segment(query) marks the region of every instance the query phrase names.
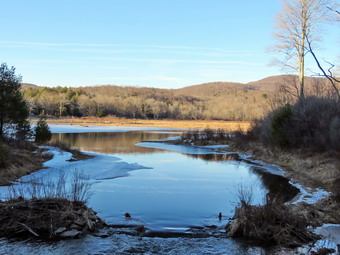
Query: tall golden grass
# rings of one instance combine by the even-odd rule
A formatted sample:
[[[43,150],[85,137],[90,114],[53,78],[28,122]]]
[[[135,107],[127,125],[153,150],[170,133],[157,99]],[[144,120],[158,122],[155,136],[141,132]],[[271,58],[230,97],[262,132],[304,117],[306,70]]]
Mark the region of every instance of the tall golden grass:
[[[58,124],[79,125],[86,126],[90,125],[105,126],[124,126],[147,127],[177,128],[182,129],[203,129],[207,128],[214,129],[222,129],[228,131],[238,131],[236,130],[247,131],[250,127],[251,122],[245,121],[232,121],[210,120],[169,120],[171,119],[156,120],[134,119],[120,118],[112,116],[102,117],[103,118],[95,117],[86,117],[78,118],[74,117],[66,118],[48,118],[47,120],[48,124]],[[38,120],[36,119],[32,119],[31,122],[34,123]]]

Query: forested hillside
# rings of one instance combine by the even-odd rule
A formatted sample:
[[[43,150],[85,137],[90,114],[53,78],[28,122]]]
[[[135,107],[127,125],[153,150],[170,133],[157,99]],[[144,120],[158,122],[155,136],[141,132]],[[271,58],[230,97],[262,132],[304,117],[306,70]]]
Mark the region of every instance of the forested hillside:
[[[179,89],[160,89],[154,88],[110,85],[76,88],[57,87],[53,88],[36,86],[32,84],[23,84],[23,90],[24,96],[29,103],[31,115],[45,114],[51,116],[98,116],[115,115],[120,117],[154,119],[170,118],[175,119],[212,119],[235,120],[249,120],[263,116],[273,102],[280,93],[279,88],[287,90],[289,86],[282,85],[294,83],[295,76],[274,76],[258,81],[245,84],[225,82],[215,82],[191,86]],[[324,79],[310,77],[307,81],[309,90],[315,94],[315,90],[325,91]]]

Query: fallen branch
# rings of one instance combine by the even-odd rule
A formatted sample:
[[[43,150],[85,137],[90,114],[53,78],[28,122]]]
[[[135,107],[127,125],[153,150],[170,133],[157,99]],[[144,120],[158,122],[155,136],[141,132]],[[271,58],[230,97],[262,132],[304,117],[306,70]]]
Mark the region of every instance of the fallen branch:
[[[37,237],[38,237],[40,236],[29,227],[25,224],[23,223],[18,222],[18,224],[22,225],[25,229],[26,229],[32,234]]]

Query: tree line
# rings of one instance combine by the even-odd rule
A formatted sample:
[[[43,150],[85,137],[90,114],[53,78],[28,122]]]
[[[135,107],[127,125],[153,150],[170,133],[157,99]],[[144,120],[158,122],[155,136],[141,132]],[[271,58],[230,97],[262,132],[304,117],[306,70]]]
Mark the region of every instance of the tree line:
[[[263,113],[263,106],[265,105],[268,95],[255,91],[250,91],[239,89],[230,90],[228,94],[217,97],[204,98],[200,96],[191,96],[178,93],[176,90],[164,89],[131,87],[111,86],[102,86],[78,88],[54,87],[55,88],[28,86],[23,91],[24,99],[28,102],[29,110],[31,115],[38,115],[42,114],[50,116],[73,116],[77,117],[88,116],[92,116],[103,117],[109,115],[114,115],[120,117],[150,119],[161,119],[165,118],[176,119],[189,119],[193,120],[206,119],[245,120],[249,120],[260,117]]]

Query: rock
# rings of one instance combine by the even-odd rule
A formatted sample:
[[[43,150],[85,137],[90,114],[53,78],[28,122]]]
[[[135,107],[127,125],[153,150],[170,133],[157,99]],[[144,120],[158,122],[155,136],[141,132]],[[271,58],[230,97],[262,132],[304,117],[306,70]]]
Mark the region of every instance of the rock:
[[[55,229],[55,234],[57,234],[57,235],[65,231],[66,229],[66,227],[59,227],[56,231]]]
[[[92,230],[95,224],[96,223],[90,220],[87,220],[87,224],[86,224],[90,230]]]
[[[71,230],[69,230],[61,233],[59,236],[65,238],[74,238],[78,236],[78,235],[82,232],[74,229]]]
[[[71,223],[70,229],[79,230],[80,232],[83,228],[83,225],[79,225],[74,223],[72,225]]]
[[[84,226],[86,224],[86,220],[82,218],[79,218],[75,220],[74,223],[75,224],[79,225],[80,226]]]
[[[146,229],[144,225],[139,225],[141,226],[136,227],[136,230],[137,234],[142,235],[144,232],[145,234]]]
[[[97,220],[97,216],[92,214],[91,213],[88,217],[90,220],[95,221]]]

